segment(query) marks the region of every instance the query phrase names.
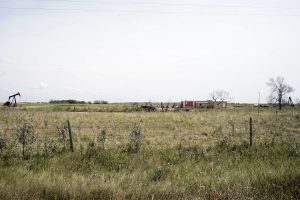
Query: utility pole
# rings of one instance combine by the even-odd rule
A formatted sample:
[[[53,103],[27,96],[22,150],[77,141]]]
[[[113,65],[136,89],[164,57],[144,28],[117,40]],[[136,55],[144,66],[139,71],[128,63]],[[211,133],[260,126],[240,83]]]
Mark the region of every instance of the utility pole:
[[[258,108],[258,113],[259,115],[260,103],[260,92],[258,92],[258,106],[257,104]]]
[[[250,117],[249,125],[250,127],[250,146],[252,146],[253,142],[253,132],[252,121],[252,117]]]

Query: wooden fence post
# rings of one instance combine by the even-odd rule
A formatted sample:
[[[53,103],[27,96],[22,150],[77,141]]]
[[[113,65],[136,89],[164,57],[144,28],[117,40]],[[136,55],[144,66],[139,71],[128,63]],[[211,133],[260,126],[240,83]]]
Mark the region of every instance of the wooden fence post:
[[[67,120],[68,129],[69,135],[70,149],[73,153],[74,152],[73,143],[72,136],[72,132],[71,127],[70,120]]]
[[[253,135],[252,122],[252,117],[250,117],[250,146],[252,146],[253,142]]]

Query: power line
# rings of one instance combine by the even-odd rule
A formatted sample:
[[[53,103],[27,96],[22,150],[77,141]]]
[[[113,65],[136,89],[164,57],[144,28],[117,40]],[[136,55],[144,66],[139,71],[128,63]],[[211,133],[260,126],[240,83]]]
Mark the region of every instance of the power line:
[[[180,14],[200,15],[217,15],[238,16],[279,16],[292,17],[296,17],[300,16],[300,13],[299,15],[293,14],[276,14],[256,13],[241,13],[211,12],[198,12],[178,11],[165,11],[145,10],[128,10],[108,9],[97,9],[71,8],[65,9],[67,8],[53,8],[33,7],[12,7],[0,6],[0,9],[17,10],[31,10],[52,11],[70,11],[91,12],[104,12],[125,13],[137,13],[168,14],[177,14],[182,15]]]
[[[128,1],[105,1],[107,0],[99,1],[87,0],[83,1],[79,0],[34,0],[32,1],[43,2],[60,2],[79,3],[88,3],[107,4],[113,4],[117,3],[122,4],[126,4],[145,5],[155,5],[174,6],[188,6],[195,7],[193,6],[200,7],[206,7],[225,8],[249,8],[268,9],[280,9],[295,10],[299,10],[300,8],[296,7],[290,7],[270,6],[263,6],[243,5],[238,5],[212,4],[203,4],[183,3],[176,3],[156,2],[148,2]]]

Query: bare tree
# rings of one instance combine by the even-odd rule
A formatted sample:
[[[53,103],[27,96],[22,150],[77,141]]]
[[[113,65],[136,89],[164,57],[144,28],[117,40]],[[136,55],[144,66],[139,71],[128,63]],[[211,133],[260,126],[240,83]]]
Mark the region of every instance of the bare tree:
[[[215,101],[217,101],[218,98],[217,93],[215,90],[214,92],[213,92],[209,94],[210,98],[211,98]]]
[[[228,92],[224,90],[218,90],[220,91],[216,91],[218,99],[221,101],[229,101],[230,100],[230,96],[229,92]]]
[[[226,102],[230,102],[232,99],[229,94],[230,93],[224,90],[218,90],[216,91],[215,91],[209,94],[210,98],[213,99],[214,102],[213,107],[216,107],[221,108],[226,107]]]
[[[277,79],[271,78],[270,77],[269,82],[265,83],[269,86],[270,86],[270,92],[271,92],[268,98],[268,102],[270,103],[274,103],[279,105],[279,109],[281,110],[282,106],[283,103],[287,101],[287,99],[286,95],[294,91],[294,89],[286,83],[285,82],[284,78],[279,76],[275,78]]]
[[[218,100],[223,102],[226,101],[230,101],[233,99],[230,96],[229,92],[228,92],[224,90],[217,90],[219,91],[215,91],[211,93],[210,94],[209,96],[216,102]]]

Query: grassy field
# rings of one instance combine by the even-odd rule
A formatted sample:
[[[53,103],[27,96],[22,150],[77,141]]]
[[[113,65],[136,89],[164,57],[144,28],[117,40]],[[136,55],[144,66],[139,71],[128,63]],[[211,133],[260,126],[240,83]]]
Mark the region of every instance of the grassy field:
[[[18,108],[0,108],[0,199],[300,199],[300,108],[285,108],[281,111],[271,108],[263,108],[258,115],[257,109],[250,106],[232,107],[222,110],[204,109],[191,112],[160,112],[150,113],[142,112],[134,104],[82,105],[26,104]],[[70,120],[75,152],[70,151],[68,130],[66,126],[66,120]],[[253,117],[254,145],[249,147],[249,117]]]
[[[83,104],[62,104],[36,103],[24,103],[20,105],[19,104],[18,110],[43,111],[64,112],[131,112],[142,111],[141,106],[141,105],[145,105],[145,103],[121,103],[99,104],[87,104],[89,103]],[[155,105],[159,105],[157,102]]]

